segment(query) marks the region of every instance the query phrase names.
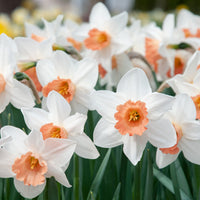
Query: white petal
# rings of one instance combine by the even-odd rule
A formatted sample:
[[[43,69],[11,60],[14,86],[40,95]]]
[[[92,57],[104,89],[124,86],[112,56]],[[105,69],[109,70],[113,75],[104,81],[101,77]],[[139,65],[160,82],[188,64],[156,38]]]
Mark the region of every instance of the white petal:
[[[200,165],[200,158],[199,154],[200,150],[200,140],[190,140],[182,137],[182,138],[179,143],[180,146],[186,159],[193,163]]]
[[[43,150],[41,153],[42,157],[47,161],[55,163],[58,167],[62,167],[67,164],[70,160],[75,150],[76,146],[75,142],[67,139],[49,138],[45,140],[45,145]]]
[[[107,27],[113,35],[114,36],[124,29],[126,27],[128,20],[128,14],[127,12],[123,12],[121,13],[117,15],[116,15],[109,20],[108,23],[104,24],[108,26],[110,27]]]
[[[199,70],[196,74],[195,78],[194,76],[193,84],[198,88],[200,88],[200,72]]]
[[[69,135],[75,136],[78,135],[83,132],[86,120],[87,120],[87,116],[79,113],[77,113],[71,116],[66,119],[65,120],[63,123],[64,128],[65,128]]]
[[[55,164],[57,163],[54,163],[48,162],[48,171],[47,176],[50,177],[52,176],[55,177],[56,181],[58,181],[58,182],[66,187],[71,187],[71,186],[68,181],[66,175],[62,169]]]
[[[117,87],[117,93],[119,93],[123,94],[129,99],[135,101],[139,100],[143,97],[151,93],[152,91],[148,80],[143,70],[136,68],[134,68],[125,74],[121,79]]]
[[[77,112],[87,115],[88,109],[87,107],[86,107],[75,99],[74,97],[73,99],[70,103],[71,107],[71,115],[76,113]]]
[[[193,84],[188,83],[183,81],[179,81],[175,80],[174,82],[176,89],[177,94],[184,93],[189,95],[190,96],[197,96],[195,95],[199,94],[199,89]]]
[[[43,86],[47,85],[47,84],[55,79],[57,79],[58,74],[57,73],[56,69],[53,63],[48,59],[43,59],[45,60],[41,60],[37,62],[36,69],[38,79],[41,85]]]
[[[187,64],[187,66],[185,70],[183,76],[184,74],[184,77],[188,82],[193,81],[194,78],[197,72],[197,68],[200,63],[200,52],[198,51],[196,51],[189,60]]]
[[[146,135],[151,144],[155,146],[156,147],[162,148],[166,148],[171,147],[175,145],[177,141],[177,138],[175,130],[172,124],[169,120],[165,119],[161,119],[157,120],[151,120],[146,127],[147,127],[147,130],[144,132]]]
[[[76,100],[78,102],[86,107],[90,110],[93,110],[91,100],[91,94],[94,90],[94,89],[82,87],[80,86],[76,88],[76,92],[74,97]],[[79,110],[77,109],[76,109],[77,111]]]
[[[77,145],[75,151],[75,153],[81,157],[88,159],[95,159],[100,156],[99,155],[99,154],[95,146],[89,137],[84,133],[74,136],[69,136],[69,140],[70,139],[74,141],[76,141]]]
[[[123,144],[122,137],[122,136],[118,131],[118,130],[114,128],[115,123],[111,123],[106,120],[102,118],[101,118],[97,124],[94,130],[93,137],[94,137],[94,141],[95,145],[106,148],[111,148]]]
[[[81,86],[84,87],[90,88],[92,89],[96,84],[98,77],[98,66],[96,60],[94,60],[90,58],[84,58],[84,59],[77,63],[76,74],[76,75],[73,80],[77,87]]]
[[[14,155],[2,148],[0,150],[0,158],[1,156],[0,163],[0,177],[3,178],[7,178],[14,177],[15,175],[12,170],[12,166],[14,163],[15,159],[16,159]]]
[[[39,153],[43,150],[44,146],[44,142],[41,132],[34,130],[32,130],[30,134],[29,132],[29,134],[25,142],[25,143],[29,149],[31,149],[32,152],[36,152]]]
[[[8,104],[9,104],[10,100],[9,92],[8,94],[6,91],[2,91],[4,92],[0,93],[0,113],[2,113],[5,109]]]
[[[165,18],[163,24],[163,31],[166,37],[172,37],[172,35],[174,31],[175,23],[174,25],[175,21],[175,17],[174,14],[168,14]]]
[[[183,123],[181,127],[184,135],[184,139],[185,138],[193,140],[200,140],[200,121],[197,121],[193,120],[195,121],[188,121]]]
[[[44,190],[46,183],[46,181],[44,184],[36,186],[32,186],[24,185],[24,182],[22,181],[20,181],[15,178],[14,179],[14,184],[16,189],[23,197],[31,199],[39,195]]]
[[[31,89],[29,88],[25,85],[18,81],[14,79],[13,80],[14,86],[12,88],[11,87],[9,92],[10,94],[10,101],[13,105],[14,106],[19,109],[23,107],[32,108],[35,104],[32,93]]]
[[[7,137],[10,136],[15,140],[24,140],[27,136],[25,132],[20,129],[13,126],[5,126],[1,128],[1,138]]]
[[[15,64],[16,62],[17,48],[13,40],[10,38],[5,34],[1,34],[0,37],[0,69],[1,73],[5,74],[9,74],[13,73]]]
[[[110,19],[111,18],[110,14],[108,10],[105,6],[104,4],[99,2],[100,3],[94,4],[96,5],[92,8],[89,19],[90,23],[96,24],[100,24],[98,23],[102,24],[105,21]]]
[[[143,101],[146,103],[146,106],[148,110],[148,118],[154,120],[159,118],[172,107],[172,103],[174,102],[174,97],[168,95],[155,92],[156,93],[153,93],[144,97],[142,100]]]
[[[78,61],[74,59],[70,56],[64,52],[59,50],[58,50],[54,52],[51,58],[51,62],[52,62],[55,68],[57,76],[60,76],[60,78],[70,78],[74,76],[77,76],[76,72],[77,68],[76,64],[77,66]]]
[[[124,137],[123,142],[124,140],[124,145],[123,150],[125,154],[132,163],[133,165],[137,165],[137,164],[140,160],[142,156],[144,150],[147,142],[147,138],[144,136],[137,136],[139,135],[129,136],[128,134]]]
[[[47,101],[47,106],[49,111],[53,116],[54,120],[57,122],[61,122],[65,120],[70,114],[71,110],[71,108],[69,104],[63,97],[63,96],[58,93],[54,91],[52,91],[48,94]]]
[[[172,111],[170,111],[173,115],[175,119],[176,122],[181,122],[195,120],[196,118],[196,109],[194,104],[192,100],[188,95],[184,94],[179,94],[181,95],[177,95],[172,108]]]
[[[30,128],[28,129],[34,129],[38,131],[40,131],[41,126],[43,126],[45,124],[50,123],[49,119],[48,118],[48,112],[45,111],[45,110],[37,108],[28,109],[26,108],[22,108],[21,110],[23,114],[26,125]]]
[[[113,122],[117,121],[114,119],[114,114],[117,112],[116,107],[121,104],[125,103],[126,100],[118,94],[110,91],[103,90],[101,91],[94,91],[91,95],[92,102],[94,109],[96,109],[98,113],[106,119],[112,122]]]
[[[159,149],[157,149],[156,156],[156,163],[159,168],[163,168],[167,166],[176,160],[179,154],[180,153],[174,154],[166,154],[162,153]]]

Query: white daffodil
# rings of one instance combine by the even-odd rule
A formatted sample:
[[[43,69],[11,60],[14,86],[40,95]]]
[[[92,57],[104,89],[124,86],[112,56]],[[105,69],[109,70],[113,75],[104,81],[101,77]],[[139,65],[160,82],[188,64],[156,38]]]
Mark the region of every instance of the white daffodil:
[[[172,110],[171,110],[166,113],[165,118],[169,119],[173,125],[177,135],[177,140],[176,144],[172,147],[168,148],[161,148],[157,150],[156,159],[157,164],[159,168],[162,168],[170,164],[176,160],[180,152],[182,151],[186,159],[193,163],[198,164],[200,164],[200,158],[199,154],[200,150],[200,122],[196,120],[195,121],[196,115],[196,113],[195,106],[192,100],[188,95],[184,94],[179,94],[181,95],[177,95],[173,105]]]
[[[126,73],[119,82],[116,93],[109,91],[95,91],[92,96],[94,107],[102,117],[96,126],[94,132],[94,143],[98,146],[109,148],[123,144],[123,150],[126,155],[135,166],[140,159],[141,159],[143,151],[146,145],[147,141],[160,148],[164,147],[165,148],[175,145],[176,141],[176,134],[170,121],[160,117],[169,109],[174,98],[167,95],[156,93],[152,93],[152,91],[145,73],[140,69],[135,68]]]
[[[102,65],[107,71],[111,71],[111,59],[113,55],[121,54],[128,49],[131,45],[131,41],[128,30],[127,30],[126,26],[128,19],[128,15],[126,11],[113,17],[112,18],[107,8],[101,3],[97,3],[92,9],[89,19],[89,24],[87,29],[85,25],[83,31],[79,30],[79,34],[85,36],[84,44],[87,50],[89,51],[85,54],[94,58],[99,62],[97,63]]]
[[[200,75],[200,69],[199,71],[200,65],[200,52],[197,51],[191,58],[188,62],[185,70],[183,74],[181,75],[177,75],[171,79],[170,78],[167,82],[172,88],[175,92],[177,94],[179,94],[184,93],[189,95],[192,99],[195,104],[196,108],[196,118],[199,119],[200,119]]]
[[[36,69],[37,75],[40,82],[43,87],[42,91],[44,97],[47,97],[50,91],[54,90],[60,93],[70,104],[72,108],[73,113],[77,112],[86,113],[90,106],[90,102],[89,98],[90,94],[93,90],[93,89],[96,84],[98,77],[98,69],[97,64],[94,59],[86,58],[80,61],[75,60],[65,53],[61,51],[57,51],[53,53],[51,58],[47,59],[40,60],[37,64]]]
[[[64,46],[67,44],[67,39],[63,40],[64,37],[62,29],[63,29],[62,23],[63,17],[63,15],[58,15],[56,19],[50,22],[49,22],[44,19],[42,19],[42,20],[44,24],[44,28],[42,29],[35,25],[25,23],[25,26],[26,36],[40,42],[44,40],[50,40],[52,45],[56,44]],[[63,41],[64,42],[66,43],[63,44]],[[61,43],[62,42],[62,45]]]
[[[68,181],[64,171],[67,167],[71,157],[73,155],[76,145],[73,141],[67,140],[62,140],[54,138],[50,138],[43,140],[41,133],[36,131],[33,131],[28,135],[21,130],[17,128],[10,126],[6,126],[1,129],[1,140],[4,140],[4,145],[3,143],[0,152],[1,157],[0,164],[0,177],[5,178],[14,178],[14,184],[17,190],[23,197],[28,198],[33,198],[37,196],[45,189],[46,179],[53,176],[58,182],[67,187],[71,186]],[[9,138],[7,141],[3,138]]]
[[[12,103],[15,107],[20,109],[22,107],[32,107],[35,105],[34,101],[33,96],[30,89],[25,85],[15,79],[13,74],[17,64],[16,63],[16,59],[17,49],[13,41],[8,37],[4,34],[3,33],[0,37],[0,103],[1,101],[0,108],[0,113],[3,112],[6,107],[9,103]]]
[[[84,127],[87,117],[88,116],[78,113],[70,116],[71,109],[68,103],[61,95],[54,91],[49,93],[47,100],[47,107],[50,112],[37,108],[27,109],[25,108],[21,110],[24,116],[25,121],[27,125],[30,129],[34,129],[41,132],[44,140],[50,137],[69,139],[75,141],[77,144],[75,152],[80,156],[86,158],[93,159],[98,158],[99,154],[96,148],[93,143],[90,139],[84,132]]]

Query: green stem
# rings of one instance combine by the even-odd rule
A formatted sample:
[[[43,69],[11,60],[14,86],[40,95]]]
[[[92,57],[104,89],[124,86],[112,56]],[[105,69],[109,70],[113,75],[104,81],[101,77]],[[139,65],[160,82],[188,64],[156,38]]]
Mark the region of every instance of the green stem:
[[[73,158],[74,168],[74,176],[73,180],[74,186],[73,185],[74,200],[79,200],[80,196],[79,191],[79,159],[77,155],[75,153]]]
[[[134,190],[133,196],[133,200],[140,200],[140,180],[141,166],[141,162],[140,162],[135,166],[134,173],[134,187],[133,192]]]

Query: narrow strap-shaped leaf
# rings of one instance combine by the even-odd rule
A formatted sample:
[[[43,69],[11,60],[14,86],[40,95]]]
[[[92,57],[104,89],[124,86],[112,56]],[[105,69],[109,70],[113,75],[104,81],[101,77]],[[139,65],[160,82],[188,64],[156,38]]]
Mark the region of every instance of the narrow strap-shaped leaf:
[[[92,199],[96,199],[97,194],[99,189],[100,183],[101,185],[102,180],[106,167],[108,163],[111,152],[111,149],[109,149],[106,154],[104,158],[102,163],[101,164],[97,173],[94,179],[90,188],[90,190],[87,197],[87,200]]]
[[[112,200],[119,200],[119,199],[120,195],[119,197],[120,193],[121,183],[119,182],[113,196]]]
[[[147,173],[146,179],[145,190],[144,199],[152,200],[153,198],[152,194],[153,196],[153,169],[151,155],[150,150],[148,150],[148,158]]]
[[[180,193],[178,180],[177,176],[176,171],[175,163],[172,163],[170,166],[170,172],[171,176],[174,189],[176,199],[179,200],[181,200],[181,196]]]
[[[186,193],[192,200],[192,197],[188,182],[187,181],[185,174],[180,163],[179,159],[177,159],[174,164],[175,164],[177,176],[178,181],[179,185],[179,186],[184,193]],[[194,166],[191,166],[192,164],[190,163],[191,171],[193,169],[192,167]]]
[[[154,168],[153,169],[153,173],[156,178],[171,192],[174,194],[175,194],[173,184],[170,178],[169,178],[164,174],[160,171]],[[192,199],[180,189],[181,200],[192,200]]]

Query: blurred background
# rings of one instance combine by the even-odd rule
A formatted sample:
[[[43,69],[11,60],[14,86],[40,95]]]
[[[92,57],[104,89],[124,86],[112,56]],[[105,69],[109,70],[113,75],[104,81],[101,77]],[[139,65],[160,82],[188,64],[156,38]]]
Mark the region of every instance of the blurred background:
[[[47,20],[51,20],[55,19],[58,14],[63,14],[65,18],[69,18],[78,22],[87,21],[92,7],[95,3],[100,2],[97,0],[0,0],[0,33],[3,32],[12,37],[19,36],[24,34],[24,22],[38,24],[42,17]],[[155,21],[160,26],[166,14],[170,12],[177,13],[180,9],[184,8],[189,10],[196,14],[200,14],[200,0],[122,0],[102,0],[101,2],[105,3],[108,8],[113,15],[121,12],[125,10],[129,12],[131,17],[132,16],[141,20],[143,24],[147,24],[151,21]]]

